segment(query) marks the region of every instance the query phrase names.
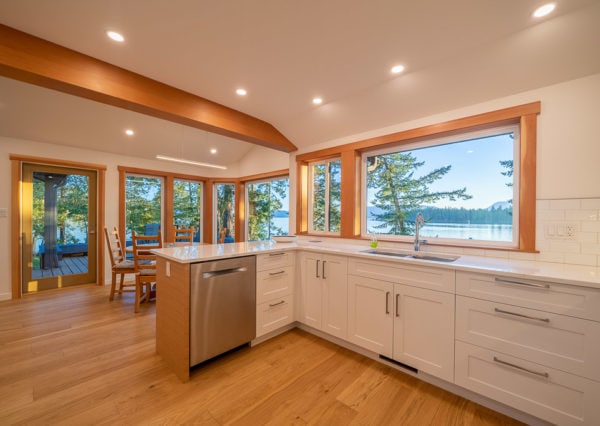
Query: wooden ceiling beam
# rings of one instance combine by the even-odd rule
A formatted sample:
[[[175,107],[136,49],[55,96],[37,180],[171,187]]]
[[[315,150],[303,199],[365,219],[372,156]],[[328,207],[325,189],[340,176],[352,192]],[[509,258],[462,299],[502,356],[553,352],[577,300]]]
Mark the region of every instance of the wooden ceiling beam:
[[[0,24],[0,75],[55,90],[189,126],[285,152],[296,151],[297,147],[269,123],[230,108],[119,67],[9,27]]]

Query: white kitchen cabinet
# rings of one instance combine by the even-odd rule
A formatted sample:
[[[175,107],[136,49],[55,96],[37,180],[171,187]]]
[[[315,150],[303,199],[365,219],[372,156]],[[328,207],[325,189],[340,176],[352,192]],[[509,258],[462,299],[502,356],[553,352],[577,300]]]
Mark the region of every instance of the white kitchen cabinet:
[[[559,370],[485,348],[458,341],[456,341],[456,384],[555,424],[562,425],[600,425],[600,411],[598,407],[598,395],[600,395],[600,383]]]
[[[380,280],[373,279],[360,276],[350,275],[348,289],[348,340],[361,347],[391,358],[393,347],[392,343],[394,322],[393,313],[393,302],[394,284]]]
[[[461,296],[456,296],[456,339],[484,347],[578,375],[600,381],[600,322],[593,321],[516,306]]]
[[[349,268],[354,274],[349,276],[349,306],[348,310],[349,326],[349,339],[352,343],[427,373],[453,382],[454,368],[454,294],[450,292],[434,291],[429,288],[455,289],[447,270],[436,270],[430,271],[426,268],[405,268],[388,263],[383,269],[381,262],[356,261],[352,260]],[[427,288],[403,284],[415,276],[420,278],[414,282]],[[442,277],[442,282],[429,282],[421,277]],[[385,279],[374,279],[369,276],[384,277]]]
[[[294,322],[294,301],[295,261],[295,254],[288,252],[273,252],[257,256],[256,307],[256,338]]]
[[[454,381],[454,317],[455,299],[453,294],[404,285],[395,284],[394,297],[394,320],[393,359],[450,382]]]
[[[466,388],[553,423],[564,425],[600,425],[600,407],[598,400],[600,389],[600,290],[535,279],[527,279],[480,273],[457,272],[455,383]]]
[[[347,299],[348,295],[347,280],[347,257],[303,252],[300,256],[301,261],[299,298],[301,299],[298,308],[298,320],[307,325],[335,336],[345,339],[347,335]]]

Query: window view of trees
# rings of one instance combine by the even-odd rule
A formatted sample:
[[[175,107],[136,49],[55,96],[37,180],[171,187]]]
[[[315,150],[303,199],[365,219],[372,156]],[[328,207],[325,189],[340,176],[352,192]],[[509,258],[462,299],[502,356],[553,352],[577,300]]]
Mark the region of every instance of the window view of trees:
[[[248,241],[265,240],[269,239],[274,235],[287,235],[289,227],[289,178],[271,180],[266,182],[250,183],[247,187],[248,217],[247,217]]]
[[[341,161],[338,159],[310,165],[310,175],[312,179],[312,185],[310,188],[310,196],[311,206],[310,211],[312,219],[310,222],[310,230],[314,232],[322,232],[339,233],[341,220]]]
[[[149,177],[134,175],[127,175],[125,184],[126,222],[126,236],[129,241],[132,230],[143,235],[156,235],[160,229],[162,216],[162,179],[157,177]]]
[[[200,240],[202,201],[202,183],[192,181],[175,179],[173,182],[173,213],[174,225],[180,228],[188,228],[193,227],[195,231],[194,234],[194,241],[199,242]]]
[[[36,252],[45,258],[44,267],[58,267],[58,249],[59,245],[76,244],[87,244],[88,236],[88,209],[89,178],[83,175],[34,172],[33,177],[32,239],[34,247],[34,256]],[[33,269],[40,269],[41,257],[35,257],[33,261]]]
[[[61,244],[76,243],[87,243],[88,216],[88,177],[79,175],[65,175],[64,184],[56,186],[57,204],[57,243]],[[43,238],[44,232],[45,202],[45,189],[46,185],[45,180],[39,180],[38,175],[46,173],[35,173],[33,187],[34,194],[33,201],[33,240]]]
[[[217,243],[225,243],[234,242],[235,232],[235,184],[215,184],[216,212],[215,224]]]
[[[513,208],[512,201],[515,182],[513,176],[514,132],[490,133],[476,138],[400,151],[364,156],[366,175],[366,234],[413,235],[415,216],[421,211],[427,224],[421,229],[421,235],[428,238],[469,239],[508,242],[513,241]]]

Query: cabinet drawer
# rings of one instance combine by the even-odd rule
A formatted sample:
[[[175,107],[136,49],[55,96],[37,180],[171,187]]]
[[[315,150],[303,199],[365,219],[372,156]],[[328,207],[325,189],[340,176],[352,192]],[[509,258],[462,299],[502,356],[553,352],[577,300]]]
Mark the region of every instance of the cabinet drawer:
[[[391,262],[366,261],[358,258],[350,259],[348,274],[381,280],[394,283],[403,284],[440,291],[453,293],[455,288],[455,271],[435,267],[427,268],[392,264]]]
[[[600,425],[600,405],[597,398],[600,393],[600,383],[504,354],[457,341],[456,346],[456,354],[455,383],[458,385],[553,423],[563,425]]]
[[[592,320],[600,321],[600,290],[550,282],[484,274],[456,272],[456,293],[461,295],[519,306]]]
[[[273,268],[279,268],[292,265],[294,264],[295,257],[295,253],[291,252],[285,252],[281,251],[279,252],[275,252],[257,255],[257,271],[262,271]]]
[[[275,330],[286,325],[291,324],[294,320],[293,295],[289,295],[272,301],[260,304],[257,307],[257,337],[261,336],[267,333]]]
[[[257,274],[257,303],[263,303],[270,300],[282,297],[293,293],[294,274],[294,266],[288,266],[259,272]]]
[[[474,344],[568,372],[600,381],[600,323],[581,319],[493,302],[456,296],[456,339]]]

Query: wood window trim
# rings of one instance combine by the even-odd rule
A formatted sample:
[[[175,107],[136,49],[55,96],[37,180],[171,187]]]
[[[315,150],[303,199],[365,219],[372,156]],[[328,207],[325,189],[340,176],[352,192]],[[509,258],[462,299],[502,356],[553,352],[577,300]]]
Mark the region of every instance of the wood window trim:
[[[206,185],[208,178],[200,176],[145,169],[123,166],[118,166],[119,178],[119,214],[118,221],[119,233],[124,242],[125,229],[126,227],[125,196],[126,176],[134,174],[162,178],[164,181],[164,190],[163,194],[164,198],[163,214],[165,224],[163,233],[165,241],[172,241],[174,237],[171,226],[165,226],[173,223],[173,185],[175,180],[188,180],[203,183],[203,192],[206,192]],[[203,239],[205,242],[206,238],[203,234]]]
[[[92,170],[97,172],[97,227],[96,231],[97,249],[97,285],[104,285],[104,238],[101,238],[101,231],[105,226],[105,176],[107,167],[104,165],[31,156],[9,154],[9,160],[11,164],[11,238],[10,242],[11,258],[11,279],[12,299],[19,299],[23,297],[21,283],[22,277],[21,268],[22,260],[21,217],[22,193],[22,173],[23,163],[30,163],[65,167]]]
[[[241,195],[237,204],[238,210],[238,221],[236,229],[236,236],[238,235],[237,226],[240,230],[239,233],[243,240],[246,241],[246,196],[247,198],[246,189],[248,184],[263,182],[285,178],[289,179],[289,169],[281,169],[281,170],[245,176],[239,179],[239,192]],[[236,186],[236,192],[238,189]],[[241,239],[236,241],[242,241]]]
[[[208,177],[197,175],[182,174],[157,170],[139,168],[124,166],[118,166],[119,176],[119,232],[123,237],[125,233],[125,175],[134,174],[161,177],[165,180],[165,204],[164,217],[165,223],[172,223],[173,217],[172,185],[175,179],[180,179],[203,182],[203,210],[202,241],[207,244],[217,243],[213,234],[213,204],[214,184],[221,183],[227,183],[236,185],[237,201],[235,205],[235,241],[243,241],[245,233],[245,197],[244,192],[246,183],[257,180],[289,176],[289,169],[284,169],[236,178],[226,177]],[[165,227],[165,239],[170,240],[171,227]]]
[[[541,112],[541,101],[530,103],[479,114],[354,142],[338,146],[296,155],[296,171],[297,175],[296,188],[296,234],[308,235],[308,167],[310,163],[341,156],[342,167],[341,232],[339,238],[360,239],[360,207],[360,168],[358,164],[360,156],[364,151],[408,144],[420,139],[447,135],[512,123],[520,124],[520,175],[519,200],[520,206],[518,247],[510,249],[496,248],[485,246],[467,246],[474,248],[535,253],[536,181],[537,115]]]

